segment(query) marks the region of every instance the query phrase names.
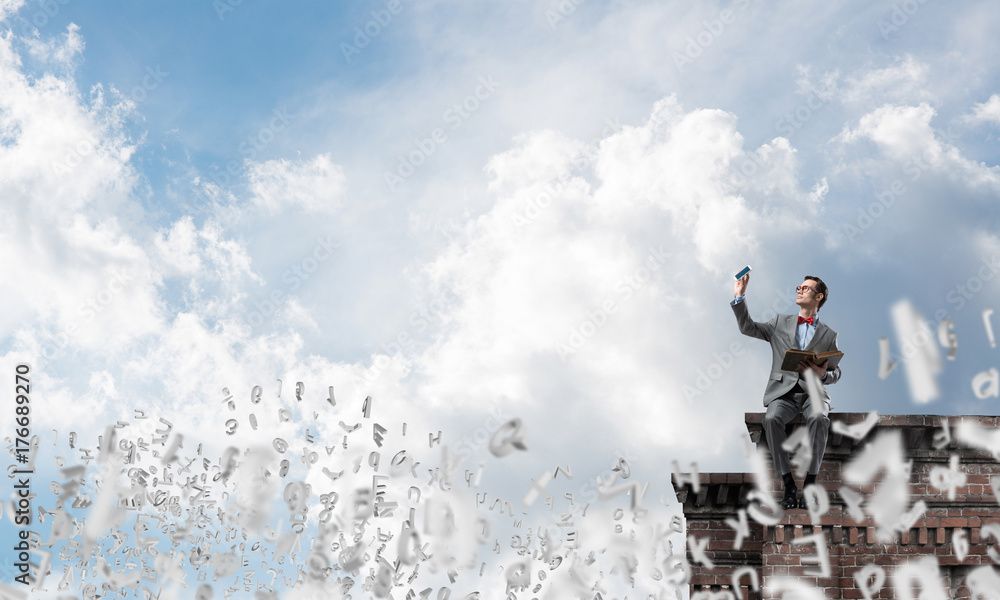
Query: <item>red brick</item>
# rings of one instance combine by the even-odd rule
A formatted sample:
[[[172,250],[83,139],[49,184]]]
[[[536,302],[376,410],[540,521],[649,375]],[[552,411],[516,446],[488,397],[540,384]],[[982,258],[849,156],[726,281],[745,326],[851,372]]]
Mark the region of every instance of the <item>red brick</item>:
[[[799,513],[787,514],[785,518],[788,524],[801,526],[802,525],[810,524],[811,522],[810,518],[807,513]]]
[[[961,509],[962,516],[971,516],[986,517],[991,516],[996,513],[996,507],[965,507]]]
[[[843,528],[840,523],[836,523],[831,530],[830,543],[837,545],[843,543]]]

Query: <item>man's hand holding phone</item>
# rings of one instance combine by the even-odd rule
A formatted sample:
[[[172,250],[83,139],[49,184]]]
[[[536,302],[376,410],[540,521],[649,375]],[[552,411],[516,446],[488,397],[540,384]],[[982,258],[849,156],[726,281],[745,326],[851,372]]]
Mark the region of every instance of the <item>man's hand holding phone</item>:
[[[734,287],[734,296],[737,297],[744,296],[748,285],[750,274],[748,273],[742,277],[736,280]]]

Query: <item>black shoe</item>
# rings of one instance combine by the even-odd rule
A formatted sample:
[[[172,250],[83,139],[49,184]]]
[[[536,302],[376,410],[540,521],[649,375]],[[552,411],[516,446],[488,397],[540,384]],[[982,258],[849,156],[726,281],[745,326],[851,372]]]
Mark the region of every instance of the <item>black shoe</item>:
[[[798,508],[803,509],[808,509],[808,505],[806,500],[805,487],[812,485],[819,485],[820,487],[824,487],[820,484],[817,484],[815,480],[815,475],[807,475],[802,497],[799,502]]]
[[[785,510],[791,510],[800,507],[799,501],[797,497],[797,490],[793,488],[794,489],[786,490],[780,506]]]

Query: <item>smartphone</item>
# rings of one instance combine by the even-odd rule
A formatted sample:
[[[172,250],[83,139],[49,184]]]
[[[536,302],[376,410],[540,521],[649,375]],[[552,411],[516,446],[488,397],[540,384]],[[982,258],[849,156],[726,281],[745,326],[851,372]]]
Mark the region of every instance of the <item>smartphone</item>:
[[[743,268],[740,272],[735,275],[735,279],[739,280],[740,279],[744,276],[748,274],[752,269],[748,264],[747,266]]]

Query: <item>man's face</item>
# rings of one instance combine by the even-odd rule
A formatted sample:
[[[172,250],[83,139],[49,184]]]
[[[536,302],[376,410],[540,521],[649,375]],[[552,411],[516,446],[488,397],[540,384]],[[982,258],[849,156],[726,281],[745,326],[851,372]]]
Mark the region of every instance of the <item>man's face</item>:
[[[822,295],[816,293],[815,288],[816,282],[812,280],[805,280],[798,286],[796,300],[796,304],[802,307],[814,308],[818,306],[819,302],[822,298]]]

